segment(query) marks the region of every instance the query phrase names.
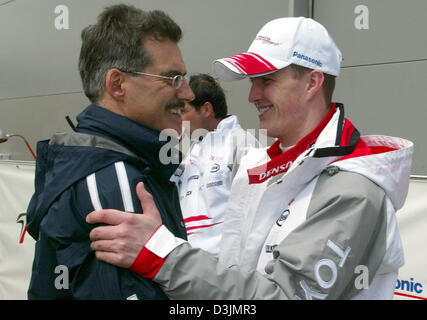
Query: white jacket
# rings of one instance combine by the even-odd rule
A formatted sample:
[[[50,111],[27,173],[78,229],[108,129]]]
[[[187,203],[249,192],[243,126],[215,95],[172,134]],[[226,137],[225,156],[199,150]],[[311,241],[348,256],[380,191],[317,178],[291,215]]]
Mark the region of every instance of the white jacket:
[[[258,142],[254,136],[241,127],[235,115],[230,115],[219,122],[216,130],[208,132],[202,140],[193,144],[188,155],[183,161],[171,179],[177,184],[181,208],[189,242],[194,247],[201,248],[217,256],[219,252],[223,224],[232,181],[238,169],[241,157],[246,154],[249,148],[258,147]]]
[[[278,155],[278,142],[266,150],[252,150],[243,158],[238,172],[233,182],[228,209],[224,223],[221,250],[218,261],[206,253],[192,248],[173,236],[162,226],[147,244],[145,251],[163,260],[162,266],[153,272],[153,265],[143,265],[170,298],[182,299],[392,299],[398,269],[405,263],[395,214],[403,205],[408,191],[413,145],[409,140],[382,136],[369,136],[358,138],[358,132],[344,116],[343,108],[339,106],[328,121],[314,142],[295,159],[286,159],[287,154]],[[300,143],[310,141],[305,138]]]
[[[265,150],[252,150],[241,162],[242,169],[235,178],[224,225],[221,247],[220,262],[227,266],[237,265],[248,271],[257,270],[265,275],[267,263],[274,258],[273,249],[293,232],[304,232],[304,230],[293,231],[313,215],[309,209],[321,173],[327,166],[331,175],[340,171],[360,174],[380,187],[386,193],[385,210],[387,216],[386,231],[386,251],[375,278],[371,282],[369,290],[361,291],[360,295],[353,298],[392,298],[398,270],[404,263],[403,252],[395,214],[403,205],[408,191],[413,146],[411,142],[403,139],[383,136],[365,136],[360,139],[370,147],[389,147],[397,150],[382,153],[348,158],[340,161],[338,157],[315,158],[310,155],[314,150],[329,146],[335,141],[340,111],[339,109],[317,140],[314,146],[299,156],[293,163],[286,175],[273,177],[259,184],[249,184],[248,172],[242,168],[253,168],[271,160]],[[326,192],[322,192],[322,197],[326,196],[331,199],[341,191],[336,188],[329,188]],[[357,188],[357,180],[353,187]],[[338,224],[337,228],[343,227]]]

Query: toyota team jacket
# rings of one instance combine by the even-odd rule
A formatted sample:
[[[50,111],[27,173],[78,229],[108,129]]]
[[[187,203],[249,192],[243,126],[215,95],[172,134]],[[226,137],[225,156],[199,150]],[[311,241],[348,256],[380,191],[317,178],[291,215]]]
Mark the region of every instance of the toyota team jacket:
[[[395,214],[403,205],[407,194],[413,149],[413,143],[404,139],[382,136],[369,136],[359,137],[358,132],[344,115],[342,106],[334,107],[318,127],[294,147],[284,153],[280,152],[278,142],[268,149],[253,149],[243,159],[232,185],[230,199],[225,218],[219,260],[206,252],[193,248],[184,240],[172,235],[166,226],[162,226],[154,233],[132,265],[132,270],[157,282],[169,297],[175,299],[392,299],[398,270],[405,262]]]

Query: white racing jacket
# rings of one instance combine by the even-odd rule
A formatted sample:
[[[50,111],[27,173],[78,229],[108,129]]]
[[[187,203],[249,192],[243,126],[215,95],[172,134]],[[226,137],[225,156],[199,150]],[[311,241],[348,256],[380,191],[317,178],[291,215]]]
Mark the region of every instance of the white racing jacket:
[[[231,115],[220,121],[216,129],[206,134],[202,141],[194,143],[189,153],[171,178],[177,185],[182,213],[187,231],[188,242],[194,247],[200,248],[214,255],[219,254],[223,223],[233,178],[237,172],[241,158],[246,154],[249,149],[259,145],[255,137],[246,130],[242,129],[235,115]]]
[[[413,147],[411,142],[403,139],[383,136],[367,136],[359,138],[358,132],[348,120],[344,118],[343,107],[334,108],[316,129],[293,148],[281,154],[277,143],[268,149],[251,150],[242,160],[239,170],[233,182],[229,204],[223,228],[223,234],[219,261],[204,251],[192,248],[187,242],[173,236],[163,225],[155,232],[133,264],[132,269],[144,277],[153,278],[170,298],[181,299],[392,299],[398,270],[404,263],[402,247],[395,217],[396,211],[403,206],[408,190]]]

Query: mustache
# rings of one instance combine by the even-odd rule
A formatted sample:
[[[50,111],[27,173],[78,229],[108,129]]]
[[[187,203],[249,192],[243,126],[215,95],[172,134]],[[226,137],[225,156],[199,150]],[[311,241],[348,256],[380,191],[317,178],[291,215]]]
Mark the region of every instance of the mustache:
[[[166,106],[166,110],[179,109],[185,108],[184,107],[185,104],[184,101],[176,100],[178,101],[174,101],[170,103]]]

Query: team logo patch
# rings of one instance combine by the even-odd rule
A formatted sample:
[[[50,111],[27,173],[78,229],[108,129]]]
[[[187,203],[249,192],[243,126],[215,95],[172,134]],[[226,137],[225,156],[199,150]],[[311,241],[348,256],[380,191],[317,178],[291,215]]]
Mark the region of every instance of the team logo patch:
[[[298,57],[296,58],[301,59],[307,61],[320,67],[322,67],[323,63],[319,60],[312,57],[307,56],[300,53],[296,51],[293,52],[293,57]]]
[[[211,167],[210,172],[213,173],[218,172],[220,169],[220,165],[216,163]]]
[[[286,210],[282,212],[281,216],[279,218],[276,222],[276,223],[280,228],[283,224],[283,223],[288,217],[290,213],[289,209],[286,209]]]
[[[275,42],[272,41],[270,37],[266,36],[258,35],[260,36],[257,36],[255,40],[259,40],[264,42],[265,43],[276,45],[279,45],[279,43]]]
[[[268,253],[272,253],[277,246],[277,244],[273,244],[275,245],[266,245],[265,248],[265,252]]]

